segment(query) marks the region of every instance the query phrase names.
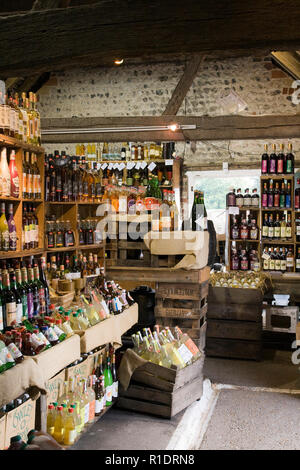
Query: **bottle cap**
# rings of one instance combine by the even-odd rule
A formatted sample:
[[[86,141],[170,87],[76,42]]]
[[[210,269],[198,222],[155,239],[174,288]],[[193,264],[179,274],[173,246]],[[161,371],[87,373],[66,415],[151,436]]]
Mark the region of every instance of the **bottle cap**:
[[[22,440],[22,437],[20,435],[16,435],[16,436],[11,437],[10,442],[12,443],[17,442]]]

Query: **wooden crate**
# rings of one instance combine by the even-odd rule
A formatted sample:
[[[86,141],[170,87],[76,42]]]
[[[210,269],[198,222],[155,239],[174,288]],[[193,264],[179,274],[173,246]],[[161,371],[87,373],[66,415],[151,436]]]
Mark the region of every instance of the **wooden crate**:
[[[263,305],[266,312],[266,321],[265,330],[273,332],[286,333],[296,333],[296,327],[298,320],[299,311],[299,307],[295,306],[287,306],[283,307],[277,306]]]
[[[204,355],[199,360],[183,369],[179,370],[175,367],[169,369],[149,362],[135,370],[132,376],[130,384],[126,391],[120,387],[117,407],[134,411],[170,418],[177,414],[195,401],[201,398],[203,389],[203,371]]]
[[[208,300],[206,343],[205,351],[207,356],[214,356],[218,357],[260,360],[262,351],[262,309],[263,293],[257,289],[227,288],[210,286]]]

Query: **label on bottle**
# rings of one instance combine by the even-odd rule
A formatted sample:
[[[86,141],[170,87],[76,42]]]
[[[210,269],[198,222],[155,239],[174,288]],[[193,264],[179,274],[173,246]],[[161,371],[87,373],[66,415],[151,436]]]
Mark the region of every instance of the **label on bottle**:
[[[295,194],[295,209],[299,209],[299,206],[300,198],[299,194]]]
[[[270,270],[274,270],[275,268],[275,260],[271,258],[269,262],[269,268]]]
[[[269,194],[268,197],[268,207],[273,207],[273,194]]]
[[[58,337],[52,327],[49,327],[47,331],[47,337],[51,344],[51,342],[57,342],[59,338]]]
[[[20,351],[14,343],[10,343],[7,347],[13,359],[15,360],[21,357],[22,357],[22,353]]]
[[[240,233],[241,239],[247,239],[248,237],[248,228],[241,228],[241,232]]]
[[[16,311],[16,320],[18,324],[21,324],[22,323],[23,315],[23,306],[22,302],[16,305],[17,308]]]
[[[100,400],[96,400],[95,405],[95,412],[97,415],[101,413],[101,412],[104,408],[105,404],[104,403],[104,398],[103,396]]]
[[[267,193],[263,193],[265,194],[262,194],[262,207],[267,207],[268,201],[268,197]]]
[[[258,233],[258,229],[256,228],[252,228],[250,231],[250,239],[252,240],[256,240],[257,238]]]
[[[296,235],[299,236],[300,236],[300,224],[296,225]]]
[[[28,173],[27,176],[27,197],[32,197],[33,191],[33,175]]]
[[[193,357],[193,355],[190,350],[189,350],[185,344],[182,344],[178,349],[178,351],[184,362],[186,363],[190,362]]]
[[[13,323],[12,322],[16,321],[16,315],[17,309],[16,302],[8,302],[10,303],[6,303],[6,316],[7,326],[9,326]]]
[[[89,402],[89,421],[92,421],[95,417],[95,400]]]
[[[171,217],[169,216],[162,216],[161,219],[161,224],[162,230],[171,230]]]
[[[6,363],[10,363],[14,362],[13,358],[7,347],[5,347],[0,350],[0,359],[4,364]]]
[[[85,405],[84,408],[84,424],[88,423],[89,419],[89,403]]]
[[[41,332],[40,331],[37,335],[38,338],[47,346],[51,345],[50,344],[48,340],[45,335]]]
[[[271,158],[270,161],[270,168],[269,172],[272,173],[276,173],[276,160]]]
[[[262,173],[265,174],[267,173],[267,160],[262,160],[262,164],[261,169]]]
[[[267,236],[268,238],[269,231],[269,227],[265,225],[264,225],[262,229],[262,236],[266,238]]]
[[[277,173],[283,173],[283,160],[282,158],[278,160],[277,163]]]
[[[286,162],[286,173],[292,173],[292,161],[289,159],[287,159]]]
[[[239,232],[238,228],[232,228],[232,239],[238,239],[239,237]]]
[[[269,227],[268,230],[268,236],[269,238],[273,238],[274,236],[274,227]]]
[[[40,312],[41,315],[45,314],[46,310],[46,309],[45,291],[43,287],[40,287],[38,292],[39,294]]]
[[[64,433],[64,444],[67,445],[72,445],[75,441],[77,434],[76,429],[70,429],[66,427]]]
[[[235,270],[239,270],[239,262],[238,258],[236,259],[235,257],[232,261],[232,269]]]
[[[300,269],[300,259],[296,259],[296,270],[299,271]]]
[[[36,349],[42,346],[44,346],[44,342],[34,333],[32,333],[31,336],[31,342],[34,349]]]
[[[3,315],[4,311],[3,313],[3,308],[1,304],[0,306],[0,330],[1,332],[4,328]]]
[[[291,206],[291,196],[290,194],[286,194],[285,203],[285,207],[290,208]]]
[[[118,396],[118,381],[114,381],[116,382],[113,382],[113,392],[112,394],[113,398],[117,398]]]
[[[294,258],[292,257],[287,257],[286,260],[286,267],[292,268],[294,265]]]
[[[189,350],[192,354],[194,356],[195,356],[199,353],[199,349],[198,348],[191,338],[189,338],[185,343],[185,345]]]
[[[286,238],[286,226],[281,226],[280,233],[280,237],[282,238]]]
[[[106,387],[105,398],[106,402],[112,402],[113,385],[109,385]]]
[[[263,268],[264,270],[268,270],[269,268],[269,259],[264,259],[263,264]]]
[[[0,188],[1,196],[5,196],[10,197],[11,188],[10,181],[10,176],[8,175],[3,174],[3,172],[0,172]]]
[[[274,207],[279,207],[280,203],[280,197],[279,193],[276,193],[274,196]]]
[[[65,334],[57,325],[53,325],[53,327],[52,327],[55,333],[58,337],[59,339],[61,335],[65,335]]]
[[[287,225],[286,230],[286,238],[291,238],[292,236],[292,231],[291,227],[288,227]]]
[[[281,233],[281,229],[280,226],[276,226],[274,232],[275,239],[276,238],[280,238]]]
[[[280,259],[276,259],[275,262],[275,270],[281,270],[281,261]]]
[[[33,295],[32,292],[29,292],[27,295],[28,314],[28,317],[29,319],[33,317],[34,311],[33,299]]]
[[[281,271],[286,271],[286,260],[284,259],[282,260],[281,261]]]
[[[245,260],[242,259],[241,262],[241,270],[248,270],[248,261],[247,259]]]

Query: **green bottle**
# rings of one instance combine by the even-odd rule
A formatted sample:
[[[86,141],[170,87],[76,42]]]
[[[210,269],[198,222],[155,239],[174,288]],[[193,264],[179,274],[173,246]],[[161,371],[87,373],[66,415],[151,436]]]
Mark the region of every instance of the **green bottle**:
[[[110,357],[108,356],[107,358],[106,365],[104,369],[104,378],[105,392],[106,406],[110,406],[112,403],[113,385],[113,381],[112,372],[110,366]]]

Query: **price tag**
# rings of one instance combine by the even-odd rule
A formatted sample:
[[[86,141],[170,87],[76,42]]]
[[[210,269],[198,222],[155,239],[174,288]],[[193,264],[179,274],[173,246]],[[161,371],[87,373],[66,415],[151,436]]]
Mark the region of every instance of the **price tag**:
[[[141,168],[144,169],[147,167],[147,163],[146,162],[142,162],[140,165]]]
[[[173,166],[173,159],[169,159],[165,160],[165,165],[168,166],[166,165],[170,166]]]
[[[238,215],[239,213],[239,207],[235,206],[232,206],[228,208],[228,213],[231,215]]]
[[[152,172],[156,166],[157,165],[153,162],[152,162],[148,165],[148,169]]]
[[[103,170],[106,169],[108,165],[106,164],[108,163],[104,163],[101,165],[101,169]]]

